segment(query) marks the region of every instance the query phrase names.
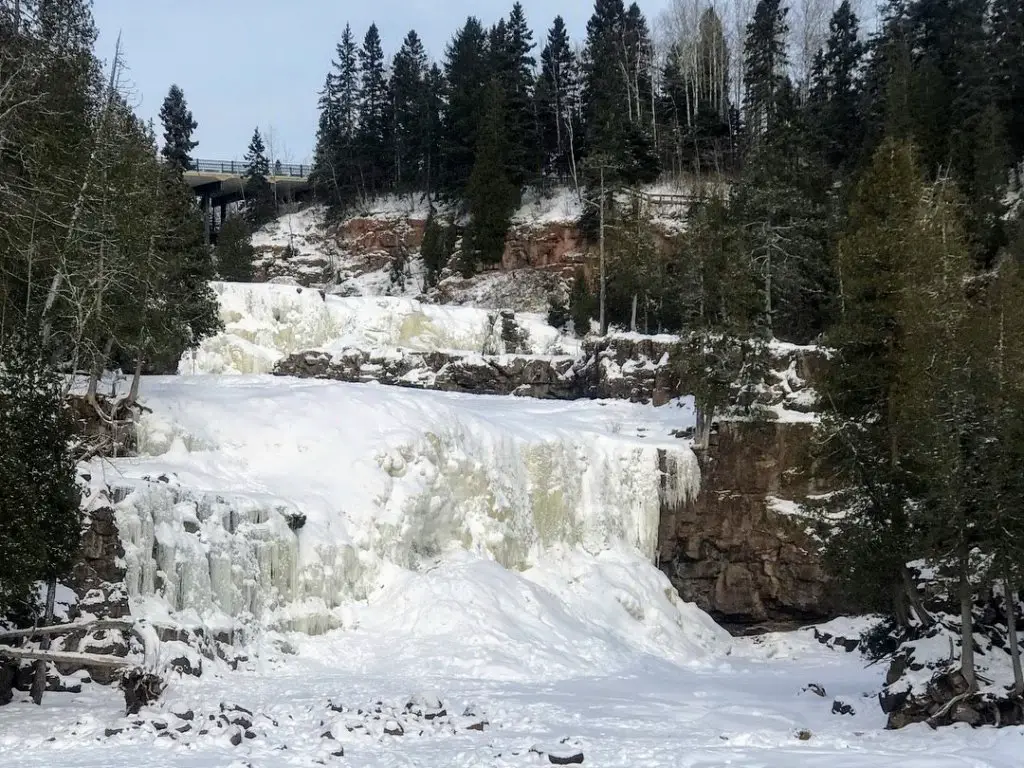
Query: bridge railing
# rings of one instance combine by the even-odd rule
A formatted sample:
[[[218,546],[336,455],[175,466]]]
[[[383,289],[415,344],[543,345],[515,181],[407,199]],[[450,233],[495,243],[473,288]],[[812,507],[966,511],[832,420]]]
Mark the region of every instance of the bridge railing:
[[[246,174],[248,166],[246,162],[234,160],[227,161],[217,160],[200,159],[192,161],[190,171],[226,174],[242,176]],[[307,164],[289,164],[276,162],[269,165],[270,176],[286,176],[300,178],[305,178],[309,176],[313,166]]]

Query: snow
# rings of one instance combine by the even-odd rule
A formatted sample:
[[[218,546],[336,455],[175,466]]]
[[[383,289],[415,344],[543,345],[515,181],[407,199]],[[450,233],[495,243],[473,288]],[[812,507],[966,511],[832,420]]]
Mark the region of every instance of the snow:
[[[402,297],[340,297],[320,294],[319,290],[279,284],[213,283],[226,331],[202,342],[197,351],[186,353],[179,366],[180,374],[269,373],[279,359],[294,352],[316,350],[332,352],[354,347],[370,351],[398,347],[414,351],[460,350],[484,353],[503,351],[500,318],[493,312],[472,307],[437,306]],[[579,343],[548,325],[543,314],[518,313],[515,320],[528,334],[531,353],[556,355],[576,352]]]
[[[506,658],[501,649],[475,647],[471,636],[442,632],[425,640],[428,650],[449,639],[449,652],[442,660],[419,656],[409,636],[381,638],[376,628],[296,639],[291,649],[268,641],[243,669],[172,679],[161,703],[142,712],[142,727],[133,730],[117,689],[86,685],[81,695],[49,694],[40,708],[17,703],[0,709],[0,766],[86,768],[148,764],[169,768],[260,767],[332,765],[515,768],[550,764],[530,748],[557,754],[582,751],[585,765],[621,768],[628,766],[753,766],[764,768],[829,765],[838,768],[1008,768],[1019,765],[1021,728],[971,730],[963,725],[934,732],[923,725],[888,732],[874,697],[884,677],[883,665],[867,666],[855,655],[826,649],[802,633],[738,641],[716,656],[684,665],[638,653],[613,667],[593,665],[581,676],[544,678],[545,656],[516,658],[517,679],[465,676],[463,651]],[[196,729],[222,713],[222,705],[250,709],[251,737],[232,747],[226,728],[201,736]],[[405,702],[423,702],[437,698],[448,714],[430,720],[408,711]],[[835,699],[852,705],[854,715],[831,714]],[[402,736],[386,736],[384,728],[392,723],[404,726]],[[812,682],[827,693],[823,698],[807,688]],[[193,721],[182,720],[173,713],[194,713]],[[181,722],[196,726],[178,735]],[[105,729],[125,729],[106,738]],[[532,647],[542,651],[548,644],[538,641]],[[344,759],[330,756],[343,747]]]
[[[547,573],[555,560],[567,567],[578,556],[613,558],[584,571],[600,591],[621,596],[638,637],[649,634],[664,646],[681,647],[686,622],[703,627],[706,620],[695,608],[663,601],[668,581],[652,567],[661,505],[697,492],[700,471],[688,444],[669,435],[692,424],[692,408],[654,409],[622,402],[557,402],[412,391],[398,388],[259,376],[147,377],[143,389],[148,412],[139,423],[140,457],[95,463],[93,480],[138,490],[115,507],[125,549],[129,594],[148,614],[218,628],[259,625],[317,632],[349,622],[347,603],[367,599],[397,579],[406,571],[423,572],[466,552],[517,573]],[[561,597],[588,615],[587,598],[552,577],[544,584],[567,587]],[[306,522],[295,536],[286,523],[301,514]],[[617,586],[602,582],[602,568],[615,575]],[[632,582],[621,573],[625,561],[636,574]],[[658,467],[663,460],[672,472],[667,481]]]

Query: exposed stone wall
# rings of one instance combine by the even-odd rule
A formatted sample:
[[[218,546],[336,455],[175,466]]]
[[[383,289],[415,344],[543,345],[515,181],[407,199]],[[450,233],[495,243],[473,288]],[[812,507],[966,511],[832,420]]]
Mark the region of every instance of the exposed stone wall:
[[[660,564],[683,598],[697,603],[723,624],[736,630],[769,629],[828,618],[836,608],[819,560],[817,544],[807,531],[808,521],[786,513],[786,501],[802,499],[823,491],[811,468],[810,450],[813,427],[812,423],[732,421],[719,423],[706,449],[699,452],[702,470],[702,487],[698,496],[675,507],[662,508],[659,548]]]

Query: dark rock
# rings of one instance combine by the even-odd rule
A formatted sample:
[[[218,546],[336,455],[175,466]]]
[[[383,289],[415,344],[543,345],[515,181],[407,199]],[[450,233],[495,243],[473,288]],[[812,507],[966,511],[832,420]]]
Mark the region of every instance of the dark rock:
[[[0,706],[8,704],[13,698],[13,690],[15,686],[15,682],[18,675],[19,663],[15,660],[0,657]]]
[[[909,688],[901,691],[894,691],[887,687],[882,691],[878,695],[880,707],[884,714],[891,714],[900,710],[904,705],[908,697],[910,692]]]
[[[163,681],[156,675],[137,668],[122,674],[120,684],[125,696],[126,706],[126,715],[138,714],[142,707],[158,699],[165,687]]]
[[[327,739],[334,740],[335,738],[331,731],[330,732],[329,730],[322,733],[321,736],[322,739]]]
[[[298,512],[293,512],[285,515],[287,524],[290,530],[297,531],[303,528],[307,520],[306,515]]]
[[[184,711],[172,711],[172,714],[179,719],[183,720],[190,721],[195,719],[195,714],[193,710],[189,709]]]
[[[835,699],[831,710],[833,714],[846,715],[856,715],[854,708],[850,705],[838,699]]]
[[[810,691],[820,697],[824,697],[827,695],[825,690],[820,684],[812,683],[807,685],[804,689],[806,691]]]
[[[244,733],[244,738],[249,739],[255,739],[257,736],[257,734],[251,730],[246,729]]]
[[[103,734],[107,737],[111,737],[120,734],[125,730],[122,728],[106,728]]]
[[[384,734],[392,736],[402,736],[405,732],[401,724],[390,720],[384,727]]]
[[[796,735],[798,739],[802,741],[806,741],[811,739],[813,734],[810,730],[805,729],[801,729]]]
[[[168,723],[161,721],[152,721],[152,725],[155,730],[160,731],[164,730],[168,728]]]
[[[181,674],[186,674],[198,677],[202,675],[202,667],[201,662],[197,662],[194,666],[190,659],[184,656],[173,659],[170,663],[170,668],[175,671]]]
[[[467,730],[484,731],[487,724],[486,720],[469,724],[471,725],[467,726]]]
[[[582,764],[584,761],[584,754],[580,751],[576,751],[557,754],[549,753],[547,756],[550,763],[556,765],[561,765]]]
[[[242,744],[243,738],[242,734],[239,730],[235,730],[232,734],[230,738],[230,743],[234,746],[238,746]]]
[[[193,729],[190,723],[185,723],[175,729],[179,733],[184,733],[189,732]]]
[[[230,718],[230,723],[238,726],[244,729],[248,729],[252,727],[252,721],[250,718],[243,715],[239,715]]]
[[[333,757],[343,757],[345,753],[343,747],[338,747],[336,750],[331,752],[330,755]]]

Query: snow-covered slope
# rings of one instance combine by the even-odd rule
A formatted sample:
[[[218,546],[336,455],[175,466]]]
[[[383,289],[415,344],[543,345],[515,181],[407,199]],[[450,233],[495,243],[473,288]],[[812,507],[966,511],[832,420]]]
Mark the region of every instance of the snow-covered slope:
[[[258,376],[178,376],[144,380],[145,404],[152,410],[140,421],[140,457],[94,466],[95,481],[138,489],[116,507],[125,547],[128,586],[139,612],[224,629],[279,627],[314,632],[353,624],[353,604],[366,600],[384,607],[367,618],[384,633],[473,632],[514,654],[509,621],[522,626],[519,634],[555,641],[564,632],[563,652],[581,642],[610,663],[623,646],[686,659],[713,646],[723,635],[701,611],[679,602],[664,576],[652,566],[661,505],[696,492],[700,473],[688,444],[668,434],[693,422],[688,407],[648,408],[621,402],[546,402],[410,391],[394,388]],[[502,604],[501,620],[485,612]]]
[[[226,331],[203,342],[197,351],[186,354],[179,367],[180,373],[270,373],[276,361],[290,353],[314,349],[338,351],[350,346],[363,349],[400,348],[418,351],[446,349],[485,353],[502,351],[500,318],[493,312],[472,307],[438,306],[400,297],[340,297],[325,295],[314,289],[272,284],[214,283]],[[536,354],[573,354],[578,350],[578,342],[549,326],[541,314],[517,313],[516,321],[528,334],[529,351]]]

